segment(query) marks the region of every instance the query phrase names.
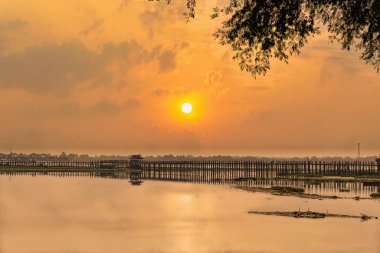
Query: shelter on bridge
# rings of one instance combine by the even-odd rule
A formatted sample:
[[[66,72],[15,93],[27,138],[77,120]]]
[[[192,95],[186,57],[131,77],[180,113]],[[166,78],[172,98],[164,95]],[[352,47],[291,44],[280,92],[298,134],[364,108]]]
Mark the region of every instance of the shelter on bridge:
[[[137,155],[131,155],[129,158],[129,164],[131,169],[141,169],[141,160],[144,158],[139,154],[135,154]]]

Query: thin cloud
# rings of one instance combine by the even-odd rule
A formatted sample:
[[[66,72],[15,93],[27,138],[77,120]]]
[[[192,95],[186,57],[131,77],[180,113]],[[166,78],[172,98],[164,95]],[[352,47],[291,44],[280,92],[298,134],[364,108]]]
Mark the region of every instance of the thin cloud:
[[[98,19],[94,21],[91,25],[84,29],[81,33],[82,34],[86,36],[93,32],[100,30],[103,24],[103,20]]]
[[[106,115],[113,115],[119,113],[121,109],[121,107],[115,103],[113,103],[107,100],[101,100],[93,106],[92,110],[94,113]]]
[[[175,69],[177,65],[176,60],[176,54],[174,51],[170,50],[165,50],[159,57],[159,72],[169,72]]]
[[[167,96],[169,93],[169,91],[165,89],[157,89],[153,91],[153,93],[154,95],[159,97],[162,96]]]
[[[132,41],[118,44],[108,44],[104,45],[100,52],[91,51],[79,43],[47,44],[30,47],[21,52],[11,54],[0,58],[0,88],[14,88],[23,89],[33,92],[41,93],[55,91],[63,93],[67,93],[72,87],[81,82],[90,81],[96,83],[105,79],[111,80],[107,71],[107,65],[114,61],[119,61],[122,65],[123,71],[126,72],[130,69],[136,67],[155,61],[158,61],[159,72],[167,72],[173,70],[176,66],[176,53],[171,50],[162,50],[160,46],[155,47],[150,51],[145,49],[137,42]]]

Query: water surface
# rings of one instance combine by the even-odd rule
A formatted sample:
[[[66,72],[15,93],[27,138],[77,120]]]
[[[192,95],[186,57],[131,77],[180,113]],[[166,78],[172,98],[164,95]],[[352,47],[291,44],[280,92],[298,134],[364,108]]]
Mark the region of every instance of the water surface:
[[[36,252],[92,252],[198,252],[202,253],[227,252],[359,252],[380,253],[380,219],[363,222],[357,219],[343,219],[333,218],[318,220],[298,219],[286,217],[260,216],[246,213],[250,210],[263,211],[279,211],[310,210],[324,212],[359,215],[363,213],[380,217],[380,201],[372,200],[313,200],[256,193],[235,189],[227,185],[218,185],[153,181],[146,180],[139,186],[133,186],[126,180],[87,177],[21,176],[0,175],[0,253]]]

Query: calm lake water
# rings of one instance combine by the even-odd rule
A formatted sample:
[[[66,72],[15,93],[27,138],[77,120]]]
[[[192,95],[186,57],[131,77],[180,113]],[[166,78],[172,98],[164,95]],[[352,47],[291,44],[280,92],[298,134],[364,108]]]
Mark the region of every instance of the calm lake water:
[[[363,223],[358,219],[346,219],[332,218],[316,220],[282,217],[262,216],[246,213],[251,210],[260,211],[282,211],[309,210],[333,213],[359,215],[363,213],[380,217],[380,200],[315,200],[248,192],[225,185],[216,185],[154,181],[145,181],[139,186],[132,185],[126,180],[89,177],[19,176],[0,175],[0,253],[30,252],[35,253],[56,252],[60,253],[135,252],[195,252],[199,253],[234,252],[241,253],[258,252],[262,253],[271,252],[328,252],[334,253],[343,252],[380,253],[380,220],[371,220]]]

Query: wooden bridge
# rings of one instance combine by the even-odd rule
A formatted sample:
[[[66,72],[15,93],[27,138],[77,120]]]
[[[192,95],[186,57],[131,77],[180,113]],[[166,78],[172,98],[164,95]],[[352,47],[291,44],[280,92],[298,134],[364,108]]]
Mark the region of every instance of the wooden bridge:
[[[122,160],[84,161],[64,161],[60,160],[40,161],[33,160],[28,161],[9,160],[0,160],[0,171],[7,169],[38,171],[84,171],[129,170],[138,171],[148,176],[157,175],[159,176],[164,175],[170,179],[193,177],[217,179],[256,178],[267,178],[297,176],[341,176],[345,177],[352,176],[380,176],[380,159],[373,161],[319,161],[307,160],[301,161],[279,160],[231,161],[147,161],[139,159]]]
[[[139,164],[139,168],[150,173],[170,173],[174,174],[183,173],[196,172],[200,175],[210,173],[215,175],[222,174],[227,177],[251,177],[266,178],[288,176],[351,176],[380,175],[380,159],[378,162],[358,161],[349,162],[343,161],[326,162],[322,161],[287,161],[274,160],[270,161],[187,161],[181,161],[177,162],[169,161],[157,162],[143,161]]]

